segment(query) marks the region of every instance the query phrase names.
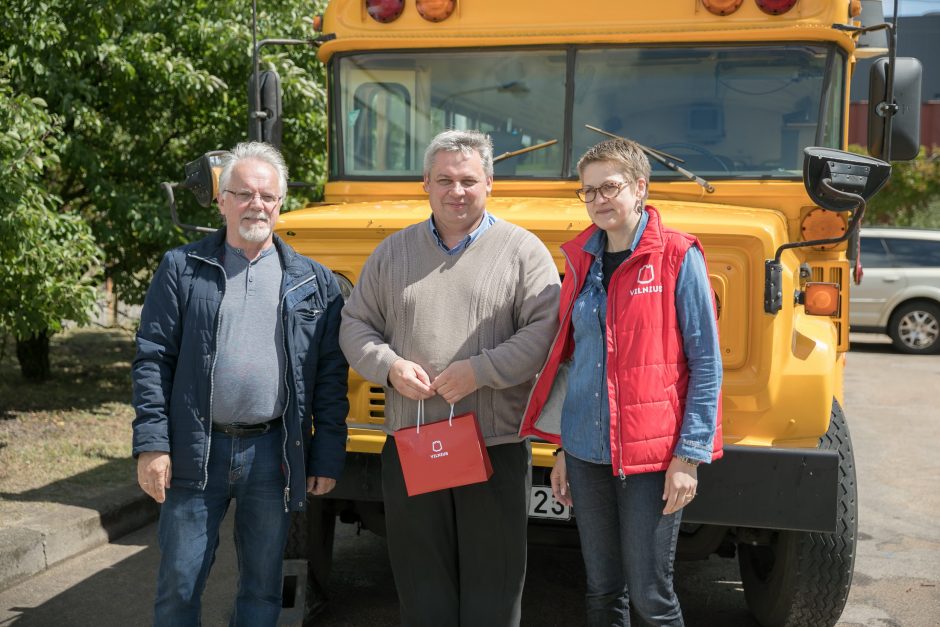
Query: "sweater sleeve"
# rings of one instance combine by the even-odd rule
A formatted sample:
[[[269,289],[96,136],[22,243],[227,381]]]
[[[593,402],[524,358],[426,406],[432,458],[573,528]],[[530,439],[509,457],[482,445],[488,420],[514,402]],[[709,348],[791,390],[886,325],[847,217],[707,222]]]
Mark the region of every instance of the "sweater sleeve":
[[[380,386],[388,386],[388,375],[392,364],[400,358],[385,339],[386,319],[384,314],[388,282],[384,276],[383,269],[388,267],[388,255],[389,243],[387,239],[367,259],[357,284],[342,311],[342,321],[340,331],[340,346],[350,366],[364,378]]]
[[[534,378],[543,364],[557,329],[560,286],[559,274],[550,253],[540,240],[527,231],[517,253],[516,273],[510,280],[516,280],[516,290],[514,303],[515,333],[508,339],[491,349],[484,349],[481,354],[469,358],[479,387],[502,389],[522,384]]]

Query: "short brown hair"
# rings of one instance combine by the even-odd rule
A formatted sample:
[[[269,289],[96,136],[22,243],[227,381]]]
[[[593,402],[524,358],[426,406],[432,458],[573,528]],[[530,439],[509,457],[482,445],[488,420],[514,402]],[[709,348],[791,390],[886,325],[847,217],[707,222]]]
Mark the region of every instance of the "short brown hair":
[[[617,165],[630,182],[635,183],[638,179],[642,178],[649,182],[651,167],[650,162],[640,146],[634,141],[627,139],[619,138],[605,140],[590,148],[580,159],[577,164],[579,175],[583,175],[584,168],[591,163],[600,162],[609,162]]]

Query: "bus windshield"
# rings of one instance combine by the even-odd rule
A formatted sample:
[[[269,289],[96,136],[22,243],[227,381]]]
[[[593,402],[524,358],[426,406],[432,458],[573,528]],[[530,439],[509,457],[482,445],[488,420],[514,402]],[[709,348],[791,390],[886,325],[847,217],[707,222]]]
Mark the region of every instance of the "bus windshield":
[[[412,180],[422,175],[423,150],[434,135],[444,129],[478,129],[492,136],[495,156],[556,139],[553,145],[499,161],[494,168],[497,178],[576,179],[576,160],[587,148],[605,138],[585,125],[630,138],[684,160],[683,167],[707,178],[800,178],[803,148],[812,145],[840,148],[845,57],[832,45],[788,43],[767,45],[660,47],[569,47],[565,48],[387,52],[344,55],[335,59],[331,178]],[[675,179],[678,175],[654,162],[653,179]]]

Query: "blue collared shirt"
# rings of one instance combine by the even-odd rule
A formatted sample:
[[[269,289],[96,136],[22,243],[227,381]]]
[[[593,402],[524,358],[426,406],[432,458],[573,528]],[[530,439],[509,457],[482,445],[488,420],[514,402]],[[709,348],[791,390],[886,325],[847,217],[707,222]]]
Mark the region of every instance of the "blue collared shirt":
[[[610,446],[610,415],[607,387],[606,331],[607,293],[603,286],[603,257],[606,244],[606,233],[599,229],[582,248],[595,257],[584,285],[574,304],[572,315],[574,350],[570,366],[567,392],[562,411],[561,437],[565,452],[585,461],[602,464],[612,464]],[[717,401],[722,379],[722,368],[712,301],[712,293],[703,256],[696,247],[690,247],[682,263],[676,285],[677,317],[689,370],[686,404],[679,441],[673,454],[705,462],[710,461],[717,414]],[[631,250],[635,250],[648,223],[648,213],[644,211]]]
[[[485,209],[483,215],[480,225],[475,230],[470,233],[453,248],[448,248],[441,237],[434,222],[433,215],[429,218],[428,223],[431,232],[442,251],[449,255],[455,255],[461,252],[465,249],[477,239],[490,227],[497,221],[497,218],[488,213]]]

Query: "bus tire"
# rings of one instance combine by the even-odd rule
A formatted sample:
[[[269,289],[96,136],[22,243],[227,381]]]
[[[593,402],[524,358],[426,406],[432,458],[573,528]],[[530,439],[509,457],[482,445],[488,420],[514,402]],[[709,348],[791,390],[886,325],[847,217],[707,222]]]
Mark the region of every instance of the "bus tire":
[[[306,512],[292,512],[285,551],[285,559],[307,559],[307,576],[306,580],[304,616],[307,621],[324,609],[328,600],[328,585],[332,564],[336,517],[336,512],[330,499],[308,497]]]
[[[852,445],[844,414],[838,402],[833,400],[829,430],[819,441],[819,449],[837,450],[839,454],[839,473],[837,526],[835,534],[781,530],[773,533],[769,545],[738,544],[739,563],[746,601],[752,613],[763,627],[834,626],[839,619],[846,603],[853,576],[857,537],[857,488]]]

